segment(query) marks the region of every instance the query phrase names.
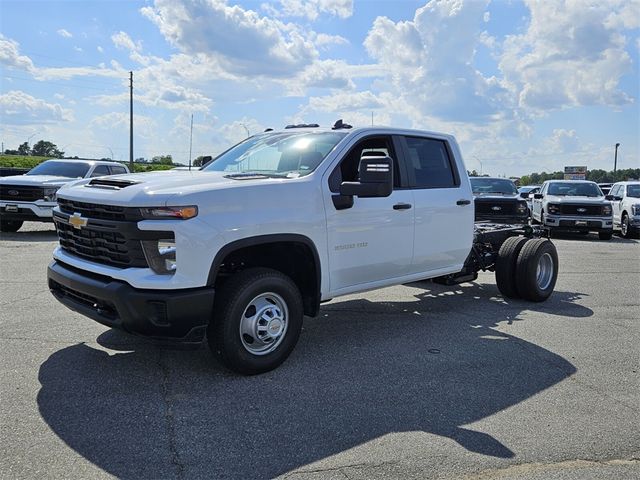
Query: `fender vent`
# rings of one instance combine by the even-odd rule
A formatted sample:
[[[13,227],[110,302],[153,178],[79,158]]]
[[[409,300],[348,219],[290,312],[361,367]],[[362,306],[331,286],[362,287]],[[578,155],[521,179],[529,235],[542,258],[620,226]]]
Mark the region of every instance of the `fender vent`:
[[[101,188],[117,190],[133,185],[140,183],[138,182],[129,180],[117,179],[112,179],[99,177],[92,180],[86,185],[88,187]]]

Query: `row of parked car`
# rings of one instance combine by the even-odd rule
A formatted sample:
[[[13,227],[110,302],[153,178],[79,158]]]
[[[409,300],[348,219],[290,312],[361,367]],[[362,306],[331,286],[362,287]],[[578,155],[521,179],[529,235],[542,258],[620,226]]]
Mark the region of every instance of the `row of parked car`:
[[[623,237],[637,236],[640,231],[640,181],[621,182],[605,186],[607,193],[595,182],[572,180],[549,180],[540,185],[523,186],[518,189],[513,181],[504,178],[472,177],[471,182],[474,197],[476,222],[484,222],[508,224],[540,224],[554,231],[597,232],[602,240],[609,240],[615,230],[619,230]],[[66,160],[47,160],[23,175],[0,178],[0,232],[16,232],[25,221],[52,221],[52,211],[56,204],[56,192],[62,185],[80,178],[97,177],[128,173],[127,167],[117,162]]]
[[[572,180],[548,180],[541,185],[517,187],[512,181],[504,178],[474,177],[470,179],[475,199],[475,220],[496,223],[521,224],[531,223],[543,225],[553,231],[575,232],[582,233],[597,232],[602,240],[610,240],[615,230],[619,230],[623,237],[639,236],[640,230],[640,181],[629,181],[608,185],[611,189],[605,194],[599,185],[592,181]]]

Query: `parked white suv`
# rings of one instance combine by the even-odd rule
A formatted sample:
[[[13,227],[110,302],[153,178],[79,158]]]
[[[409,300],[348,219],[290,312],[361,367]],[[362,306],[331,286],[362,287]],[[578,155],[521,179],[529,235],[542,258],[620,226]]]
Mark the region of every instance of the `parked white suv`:
[[[60,187],[77,179],[130,173],[128,168],[120,163],[104,161],[66,160],[58,159],[44,161],[23,175],[0,177],[0,232],[15,232],[21,227],[24,221],[32,221],[49,222],[53,221],[52,210],[56,203],[56,193]]]
[[[553,231],[561,231],[598,232],[600,240],[611,240],[613,232],[612,206],[595,182],[576,180],[550,180],[544,182],[539,193],[534,194],[532,205],[532,222],[541,224]]]
[[[640,181],[630,181],[626,182],[620,182],[613,185],[609,193],[613,198],[611,202],[613,213],[614,229],[620,229],[622,236],[626,238],[636,236],[640,233]]]
[[[166,174],[138,174],[81,181],[60,189],[54,217],[60,241],[48,270],[49,289],[66,306],[108,326],[165,341],[200,343],[206,337],[212,352],[225,366],[242,373],[253,374],[272,370],[285,360],[295,345],[302,327],[303,315],[317,316],[321,302],[343,295],[425,279],[451,284],[475,280],[478,270],[495,270],[498,288],[506,296],[541,302],[551,295],[557,278],[558,258],[554,245],[548,239],[534,238],[532,226],[474,227],[473,195],[459,148],[453,136],[429,132],[386,128],[350,129],[339,121],[332,130],[299,126],[252,136],[217,157],[199,171],[179,171]]]

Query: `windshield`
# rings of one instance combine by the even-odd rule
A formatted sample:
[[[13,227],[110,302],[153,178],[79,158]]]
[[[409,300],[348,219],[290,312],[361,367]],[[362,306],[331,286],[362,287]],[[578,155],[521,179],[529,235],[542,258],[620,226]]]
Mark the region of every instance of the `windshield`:
[[[26,175],[44,175],[59,176],[73,178],[83,178],[87,173],[90,167],[89,163],[82,162],[66,161],[60,161],[50,160],[42,163],[30,170]]]
[[[297,132],[291,131],[265,134],[252,137],[237,145],[219,156],[202,170],[209,171],[220,171],[229,172],[230,176],[255,175],[273,176],[287,178],[293,178],[309,174],[319,165],[326,156],[346,134],[342,132]]]
[[[503,179],[482,178],[472,177],[471,182],[472,189],[474,194],[487,194],[491,193],[506,194],[516,194],[517,192],[515,185],[511,180]]]
[[[631,184],[627,186],[627,196],[631,197],[640,198],[640,184]]]
[[[599,187],[594,183],[570,182],[559,182],[555,183],[550,183],[547,194],[561,196],[579,196],[596,197],[603,196],[603,194]]]

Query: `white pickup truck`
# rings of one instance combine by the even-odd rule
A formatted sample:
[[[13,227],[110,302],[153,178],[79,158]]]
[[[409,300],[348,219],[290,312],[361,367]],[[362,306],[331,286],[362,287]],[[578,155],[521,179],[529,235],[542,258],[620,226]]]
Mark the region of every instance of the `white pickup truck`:
[[[304,315],[317,316],[321,303],[342,295],[427,279],[450,285],[476,279],[479,270],[495,270],[498,287],[505,296],[543,302],[553,291],[558,271],[558,258],[554,245],[529,226],[474,226],[473,196],[458,145],[452,136],[422,131],[381,128],[352,129],[338,121],[332,130],[300,125],[256,135],[227,150],[198,171],[138,174],[85,180],[59,190],[58,206],[53,213],[60,241],[48,270],[49,289],[61,303],[107,326],[156,339],[199,344],[205,337],[215,357],[232,370],[249,375],[274,369],[286,359],[298,340]]]
[[[63,159],[56,159],[42,162],[24,175],[9,176],[0,178],[0,232],[16,232],[25,221],[52,222],[52,209],[56,206],[56,195],[59,188],[78,179],[109,175],[130,173],[127,167],[117,162]]]

